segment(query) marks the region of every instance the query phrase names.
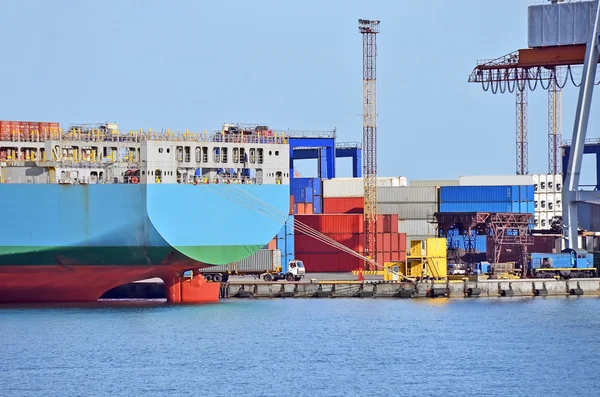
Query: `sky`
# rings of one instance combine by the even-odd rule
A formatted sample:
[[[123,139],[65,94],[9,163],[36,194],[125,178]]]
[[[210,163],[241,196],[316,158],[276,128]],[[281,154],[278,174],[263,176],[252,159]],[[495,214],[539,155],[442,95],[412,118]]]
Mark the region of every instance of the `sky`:
[[[117,122],[122,129],[216,130],[228,122],[267,124],[277,130],[337,130],[337,142],[362,141],[362,39],[358,29],[358,19],[379,19],[381,31],[377,38],[378,174],[382,176],[405,176],[411,179],[454,179],[461,175],[515,174],[515,94],[494,94],[466,81],[477,60],[495,58],[527,46],[527,5],[545,3],[541,0],[507,0],[500,3],[476,0],[444,1],[347,0],[286,2],[271,0],[238,1],[146,0],[3,0],[0,4],[0,39],[2,51],[0,101],[0,120],[56,121],[62,124]],[[529,173],[547,172],[547,93],[539,89],[529,94]],[[563,92],[563,131],[566,140],[571,138],[578,89],[569,84]],[[599,116],[594,103],[587,137],[598,137]],[[316,176],[316,162],[300,162],[296,167],[304,176]],[[595,177],[593,159],[584,160],[582,183]],[[337,169],[338,176],[351,176],[351,160],[340,160]]]

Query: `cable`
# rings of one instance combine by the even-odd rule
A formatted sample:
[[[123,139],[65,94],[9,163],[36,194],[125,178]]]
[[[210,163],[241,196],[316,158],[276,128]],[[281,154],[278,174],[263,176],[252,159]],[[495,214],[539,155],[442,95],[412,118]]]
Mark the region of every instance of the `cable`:
[[[213,186],[207,185],[215,193],[227,199],[261,214],[283,225],[287,220],[289,215],[280,211],[275,207],[241,188],[235,184],[231,184],[232,190],[238,189],[238,192],[232,192],[229,196],[221,189],[213,189]],[[366,257],[327,236],[296,220],[292,229],[297,230],[326,244],[370,263],[380,268],[385,268],[373,260]],[[410,281],[415,281],[400,273],[392,271],[392,273]],[[245,200],[242,195],[248,196],[251,201]]]

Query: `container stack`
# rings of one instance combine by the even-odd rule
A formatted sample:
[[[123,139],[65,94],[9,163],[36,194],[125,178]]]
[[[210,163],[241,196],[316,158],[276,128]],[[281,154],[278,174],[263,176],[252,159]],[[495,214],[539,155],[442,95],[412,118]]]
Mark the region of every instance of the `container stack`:
[[[322,213],[322,183],[320,178],[292,178],[290,181],[290,186],[291,194],[294,199],[294,214],[318,214]]]
[[[545,175],[533,175],[534,199],[535,206],[534,219],[534,229],[539,230],[547,230],[551,229],[554,217],[562,217],[562,175]]]
[[[13,134],[19,134],[21,140],[28,140],[31,136],[32,138],[39,134],[43,136],[52,132],[58,132],[59,128],[59,123],[53,122],[38,122],[16,121],[0,121],[0,140],[11,140]]]
[[[359,258],[301,232],[296,230],[295,243],[295,250],[296,258],[304,262],[307,272],[347,272],[364,269],[364,261]],[[300,222],[312,228],[360,254],[364,254],[364,218],[362,214],[325,214],[321,215],[299,215],[295,217],[297,222]],[[396,215],[379,215],[377,222],[377,240],[378,250],[375,261],[383,266],[384,262],[405,260],[406,254],[406,235],[397,231],[398,219]]]
[[[436,236],[436,230],[434,221],[434,213],[438,210],[437,190],[437,186],[411,186],[400,187],[379,187],[377,192],[378,202],[378,213],[385,214],[393,214],[397,215],[399,220],[398,227],[399,232],[406,233],[409,241],[423,239]]]
[[[323,181],[323,213],[328,214],[359,214],[364,213],[364,184],[362,178],[337,178]],[[377,187],[398,187],[407,185],[407,179],[404,177],[379,177],[377,180]]]
[[[477,185],[445,186],[440,188],[440,212],[484,212],[507,213],[534,213],[534,191],[532,183],[531,185]]]

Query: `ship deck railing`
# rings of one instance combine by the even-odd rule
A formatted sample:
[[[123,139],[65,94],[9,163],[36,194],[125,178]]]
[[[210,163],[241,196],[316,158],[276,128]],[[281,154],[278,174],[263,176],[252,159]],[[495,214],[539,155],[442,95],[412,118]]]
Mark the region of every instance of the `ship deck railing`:
[[[36,131],[30,132],[24,132],[14,131],[10,133],[5,133],[0,136],[0,142],[44,142],[50,140],[56,140],[64,142],[104,142],[127,143],[140,143],[144,141],[169,141],[176,142],[219,143],[243,143],[266,144],[288,144],[288,138],[285,133],[259,134],[230,134],[222,132],[205,133],[183,132],[185,133],[142,131],[118,131],[106,132],[94,130],[87,130],[85,131],[72,131],[66,132],[58,131],[40,132]]]

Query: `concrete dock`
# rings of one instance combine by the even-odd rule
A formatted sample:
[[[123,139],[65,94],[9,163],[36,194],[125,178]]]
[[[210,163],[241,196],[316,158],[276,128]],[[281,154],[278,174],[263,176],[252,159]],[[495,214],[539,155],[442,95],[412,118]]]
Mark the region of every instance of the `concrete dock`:
[[[461,298],[492,297],[574,296],[600,296],[600,278],[584,279],[557,280],[553,279],[534,279],[463,281],[429,282],[408,283],[377,280],[354,281],[350,280],[307,280],[303,282],[265,282],[260,280],[252,281],[232,281],[221,285],[221,299],[276,298],[432,298],[438,297]],[[104,299],[159,299],[165,297],[161,279],[154,279],[129,284],[113,289],[103,296]]]

